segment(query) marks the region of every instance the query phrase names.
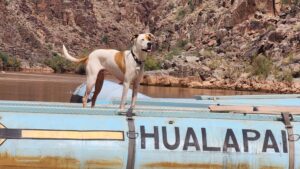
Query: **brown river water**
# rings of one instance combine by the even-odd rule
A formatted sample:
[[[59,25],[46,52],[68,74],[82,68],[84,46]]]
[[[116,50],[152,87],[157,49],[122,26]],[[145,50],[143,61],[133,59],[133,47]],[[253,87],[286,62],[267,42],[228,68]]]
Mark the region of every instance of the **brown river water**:
[[[32,101],[41,101],[64,102],[69,102],[71,97],[72,93],[78,85],[85,81],[85,75],[65,74],[43,74],[21,73],[10,72],[2,73],[0,71],[0,100],[9,100]],[[242,95],[261,94],[257,92],[226,90],[204,89],[181,88],[177,87],[165,87],[145,86],[141,86],[139,90],[142,93],[151,97],[160,98],[191,98],[196,95]]]

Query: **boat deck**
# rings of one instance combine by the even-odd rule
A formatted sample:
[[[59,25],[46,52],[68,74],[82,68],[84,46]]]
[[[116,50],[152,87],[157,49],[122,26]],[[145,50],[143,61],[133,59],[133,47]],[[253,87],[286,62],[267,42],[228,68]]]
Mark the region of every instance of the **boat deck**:
[[[179,117],[192,118],[206,118],[229,119],[235,119],[272,120],[277,120],[281,117],[281,112],[289,112],[294,115],[294,121],[300,121],[300,95],[255,95],[251,96],[196,96],[195,99],[146,99],[137,101],[137,107],[133,110],[135,116],[168,117],[181,118]],[[125,115],[128,108],[124,111],[120,111],[118,107],[120,100],[111,98],[110,102],[106,100],[97,104],[95,108],[82,108],[82,103],[67,103],[45,102],[19,101],[0,101],[0,112],[34,113],[65,114],[77,114],[100,115]],[[131,103],[129,99],[127,103]]]

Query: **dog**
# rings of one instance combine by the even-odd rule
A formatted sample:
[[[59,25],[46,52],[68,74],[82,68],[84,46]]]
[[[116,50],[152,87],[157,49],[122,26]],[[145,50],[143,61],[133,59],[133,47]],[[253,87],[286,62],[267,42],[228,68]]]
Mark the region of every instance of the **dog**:
[[[93,51],[86,57],[78,59],[70,55],[67,50],[63,44],[63,56],[67,59],[73,62],[86,64],[86,71],[87,77],[86,86],[86,90],[85,94],[82,99],[83,107],[86,107],[87,103],[88,97],[93,87],[95,86],[95,90],[94,94],[92,98],[92,102],[91,107],[94,108],[96,99],[101,90],[103,84],[104,78],[104,71],[108,72],[122,82],[123,82],[123,90],[119,107],[122,111],[125,107],[125,102],[127,98],[127,95],[130,84],[133,83],[133,90],[132,95],[131,104],[130,108],[135,108],[137,98],[137,94],[139,86],[140,81],[143,76],[146,56],[146,53],[151,52],[155,38],[153,34],[149,33],[145,33],[132,36],[133,45],[130,50],[120,51],[112,49],[98,49]]]

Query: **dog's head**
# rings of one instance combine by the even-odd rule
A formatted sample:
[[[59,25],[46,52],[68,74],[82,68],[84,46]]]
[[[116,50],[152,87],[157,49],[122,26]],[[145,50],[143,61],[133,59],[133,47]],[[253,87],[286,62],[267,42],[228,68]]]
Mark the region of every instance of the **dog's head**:
[[[144,33],[146,34],[142,34],[134,35],[135,36],[131,39],[134,41],[134,45],[139,49],[145,52],[151,52],[152,50],[153,45],[155,40],[155,36],[153,34],[149,33]]]

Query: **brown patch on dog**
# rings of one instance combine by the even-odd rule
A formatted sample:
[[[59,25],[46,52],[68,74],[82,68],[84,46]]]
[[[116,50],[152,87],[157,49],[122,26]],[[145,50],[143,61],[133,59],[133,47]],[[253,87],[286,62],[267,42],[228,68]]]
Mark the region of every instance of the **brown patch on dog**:
[[[152,36],[150,34],[146,34],[145,36],[145,40],[151,41],[152,40]]]
[[[154,35],[150,33],[148,34],[146,34],[145,37],[146,40],[151,41],[156,38],[154,36]]]
[[[123,51],[116,53],[115,57],[115,61],[121,71],[125,74],[126,68],[125,62],[125,58],[124,51]]]

